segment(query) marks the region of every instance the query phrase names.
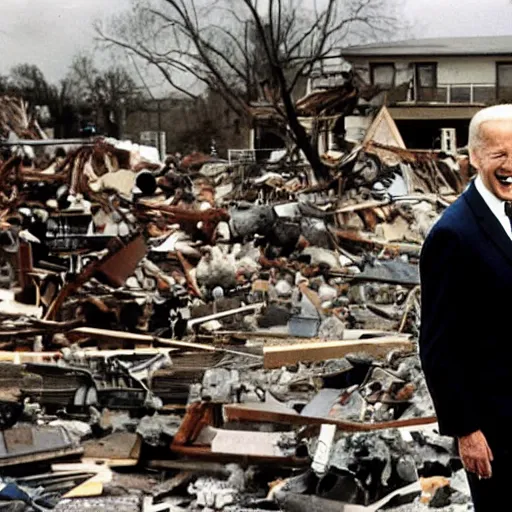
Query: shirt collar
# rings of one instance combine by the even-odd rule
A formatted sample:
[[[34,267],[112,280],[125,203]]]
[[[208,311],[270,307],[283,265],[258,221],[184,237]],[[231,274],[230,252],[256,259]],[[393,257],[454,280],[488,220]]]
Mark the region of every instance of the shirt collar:
[[[487,205],[494,214],[498,218],[506,217],[505,208],[505,202],[497,197],[490,191],[486,187],[481,179],[479,174],[475,179],[475,187],[482,197]]]

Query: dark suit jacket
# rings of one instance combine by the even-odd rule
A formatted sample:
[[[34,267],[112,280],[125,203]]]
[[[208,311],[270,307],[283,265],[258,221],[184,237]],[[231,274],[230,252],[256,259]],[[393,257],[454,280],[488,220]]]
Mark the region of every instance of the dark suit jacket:
[[[502,226],[488,207],[473,184],[447,209],[428,234],[423,246],[420,259],[420,275],[422,291],[421,324],[419,342],[421,362],[435,407],[441,435],[460,436],[512,419],[512,295],[512,243]]]

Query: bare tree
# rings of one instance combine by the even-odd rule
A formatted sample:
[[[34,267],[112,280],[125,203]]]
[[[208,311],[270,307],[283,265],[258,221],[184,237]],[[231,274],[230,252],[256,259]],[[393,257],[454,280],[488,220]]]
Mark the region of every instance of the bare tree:
[[[43,73],[36,65],[26,64],[19,64],[11,69],[10,76],[10,83],[12,88],[18,91],[28,100],[33,104],[46,104],[52,101],[58,94],[57,87],[49,83],[46,79]]]
[[[66,80],[62,80],[58,85],[49,83],[38,66],[26,63],[17,65],[11,69],[9,76],[4,79],[3,92],[21,97],[28,102],[31,108],[36,108],[42,106],[48,106],[50,117],[46,119],[39,119],[43,127],[52,125],[60,136],[68,135],[65,124],[65,111],[70,102],[68,84]]]
[[[122,136],[123,117],[127,112],[136,107],[141,93],[135,82],[125,68],[117,63],[103,70],[96,64],[92,55],[80,54],[73,59],[67,78],[71,96],[77,108],[82,111],[88,109],[96,113],[99,119],[104,125],[104,129],[107,135],[115,137]]]
[[[271,102],[277,114],[288,127],[295,142],[305,155],[319,179],[328,179],[328,171],[321,161],[317,148],[300,122],[292,93],[301,77],[310,74],[316,65],[335,50],[351,42],[374,39],[388,32],[396,25],[397,19],[390,7],[394,0],[266,0],[264,6],[262,0],[143,0],[135,3],[131,16],[114,20],[110,27],[97,26],[98,37],[106,44],[122,48],[156,68],[173,88],[189,95],[198,90],[197,84],[201,84],[220,95],[231,109],[241,115],[252,118],[251,102],[263,91],[264,98]]]

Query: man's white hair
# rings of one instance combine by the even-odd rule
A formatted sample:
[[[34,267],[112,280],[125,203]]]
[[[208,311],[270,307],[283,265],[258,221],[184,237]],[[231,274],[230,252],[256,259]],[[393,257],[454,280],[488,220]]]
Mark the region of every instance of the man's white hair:
[[[468,138],[468,148],[471,150],[475,149],[480,143],[480,130],[483,123],[491,121],[512,121],[512,104],[501,104],[482,109],[474,115],[470,122]]]

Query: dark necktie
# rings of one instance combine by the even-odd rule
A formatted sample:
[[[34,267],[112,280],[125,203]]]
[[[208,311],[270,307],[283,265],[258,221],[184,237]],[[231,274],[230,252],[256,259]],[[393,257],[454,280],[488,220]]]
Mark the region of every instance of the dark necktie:
[[[508,201],[506,201],[505,204],[505,212],[511,224],[511,230],[512,228],[512,202]]]

